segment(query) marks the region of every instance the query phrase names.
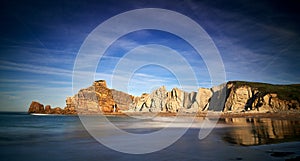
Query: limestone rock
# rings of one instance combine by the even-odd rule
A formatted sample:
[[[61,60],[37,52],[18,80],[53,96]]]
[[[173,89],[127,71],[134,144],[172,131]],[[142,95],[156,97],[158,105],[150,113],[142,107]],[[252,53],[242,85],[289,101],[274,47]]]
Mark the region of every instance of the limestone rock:
[[[207,88],[199,88],[197,94],[196,98],[196,102],[194,103],[197,103],[199,107],[200,112],[201,111],[204,111],[208,109],[207,107],[211,97],[212,97],[212,93],[213,94],[211,90]]]
[[[173,88],[170,92],[167,93],[166,108],[166,111],[171,112],[178,112],[182,106],[183,95],[182,91],[177,88]]]
[[[28,113],[32,113],[49,114],[76,114],[76,111],[75,110],[71,111],[67,111],[60,108],[61,107],[57,107],[53,109],[52,109],[50,105],[46,105],[44,109],[44,105],[38,102],[34,101],[33,100],[29,108]]]
[[[277,112],[282,111],[295,110],[300,109],[298,100],[283,100],[279,98],[277,93],[268,93],[264,91],[263,92],[258,89],[254,87],[251,87],[248,85],[237,86],[233,83],[228,83],[227,86],[228,95],[224,109],[224,112],[232,111],[235,112],[248,111],[252,111],[254,110],[260,112]]]
[[[64,114],[63,110],[59,107],[54,108],[51,112],[51,114]]]
[[[135,106],[134,111],[139,112],[149,112],[149,107],[150,107],[148,99],[149,100],[150,100],[149,98],[149,94],[145,93],[144,93],[139,97],[135,97]]]
[[[117,112],[118,110],[117,105],[114,100],[113,97],[112,91],[108,88],[107,89],[106,83],[103,79],[98,81],[94,81],[93,86],[87,87],[89,88],[81,89],[73,98],[68,97],[66,100],[67,109],[72,111],[73,109],[69,107],[75,107],[75,109],[78,113],[83,114],[89,114],[106,113]]]
[[[98,100],[96,94],[95,89],[92,85],[91,87],[85,89],[81,89],[73,98],[72,104],[71,107],[75,107],[75,108],[79,114],[84,114],[97,113],[101,112],[98,104]],[[68,105],[67,106],[68,108]]]
[[[62,109],[58,107],[53,109],[48,104],[44,109],[44,105],[34,101],[31,104],[28,111],[30,113],[63,114],[85,114],[108,113],[123,111],[148,112],[173,112],[171,113],[182,112],[195,113],[201,111],[245,112],[250,111],[261,112],[276,112],[292,110],[300,110],[300,104],[299,89],[300,85],[282,86],[257,83],[234,81],[210,88],[200,88],[195,92],[187,92],[174,87],[170,92],[163,86],[155,90],[149,94],[145,93],[138,97],[132,96],[127,93],[108,88],[104,80],[94,81],[92,86],[80,90],[72,97],[66,97],[66,107]],[[278,94],[277,89],[283,92]]]
[[[96,94],[97,100],[98,98],[98,103],[100,107],[102,112],[107,113],[109,113],[115,111],[115,112],[117,111],[116,106],[116,104],[113,98],[112,92],[108,87],[107,89],[106,82],[103,80],[99,80],[101,81],[96,81],[94,82],[94,86]]]
[[[52,110],[50,105],[46,105],[45,108],[45,113],[50,114]]]
[[[151,103],[149,111],[152,112],[156,112],[165,111],[166,100],[167,96],[167,91],[165,87],[166,86],[163,86],[153,91],[149,97],[147,101],[149,102],[151,99]]]
[[[220,84],[222,85],[215,86],[211,88],[212,94],[211,98],[209,100],[208,106],[207,110],[211,111],[215,111],[220,112],[224,110],[224,108],[226,100],[227,88],[226,84]]]
[[[124,92],[113,89],[111,89],[112,95],[113,95],[113,99],[115,102],[117,106],[118,110],[125,111],[126,111],[133,108],[133,101],[134,97],[133,96],[128,94]]]
[[[171,112],[177,112],[181,109],[183,102],[182,104],[183,100],[182,102],[184,96],[182,91],[177,88],[173,88],[170,92],[167,93],[166,108],[166,111]]]
[[[44,105],[38,102],[34,101],[33,100],[29,108],[28,113],[44,113],[45,112]]]
[[[239,112],[245,110],[246,107],[248,103],[248,101],[252,96],[252,94],[251,87],[247,86],[245,86],[235,89],[230,89],[229,92],[230,90],[229,96],[225,105],[226,110],[234,111],[235,112]]]

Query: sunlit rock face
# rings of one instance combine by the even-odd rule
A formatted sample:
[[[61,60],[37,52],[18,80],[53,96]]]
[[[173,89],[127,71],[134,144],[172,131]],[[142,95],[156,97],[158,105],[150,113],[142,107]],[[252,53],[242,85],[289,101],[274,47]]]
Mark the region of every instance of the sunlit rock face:
[[[51,108],[51,106],[50,105],[46,105],[44,108],[44,105],[36,101],[32,101],[32,102],[29,108],[28,113],[32,113],[45,114],[75,114],[77,113],[75,109],[71,107],[65,107],[65,109],[61,109],[60,107]]]
[[[151,93],[147,99],[147,102],[151,102],[149,110],[151,112],[155,112],[166,111],[165,108],[166,110],[166,105],[167,91],[165,87],[166,86],[163,86],[155,90]]]
[[[93,86],[89,87],[84,89],[82,89],[76,94],[72,97],[72,102],[71,107],[75,107],[75,108],[79,114],[96,113],[97,113],[101,112],[100,105],[99,107],[97,96],[95,91],[95,87]]]
[[[107,113],[109,113],[128,110],[132,105],[133,101],[133,96],[123,92],[108,88],[105,80],[101,80],[97,81],[94,81],[93,86],[87,87],[89,88],[82,89],[76,94],[72,97],[67,97],[66,102],[67,107],[74,108],[79,112],[77,113],[86,114]]]
[[[252,98],[252,94],[253,94],[250,87],[244,86],[246,87],[241,87],[234,90],[230,90],[228,98],[226,103],[225,106],[226,111],[231,111],[238,112],[244,110],[246,107],[249,99]],[[232,86],[230,89],[233,88]]]
[[[128,111],[128,110],[133,108],[133,102],[134,96],[128,94],[124,92],[113,89],[111,89],[112,94],[113,96],[113,100],[114,100],[117,107],[118,111]]]
[[[287,85],[283,86],[259,83],[235,81],[210,88],[200,88],[195,92],[187,92],[177,88],[174,88],[169,92],[164,85],[150,93],[144,93],[140,96],[132,96],[124,92],[108,88],[105,80],[99,80],[94,82],[92,86],[80,90],[72,97],[66,97],[66,107],[62,109],[58,107],[53,109],[49,105],[45,107],[40,103],[33,101],[30,106],[28,112],[33,113],[58,114],[94,114],[98,113],[129,112],[166,112],[175,113],[180,112],[191,113],[195,113],[203,111],[221,111],[229,113],[251,112],[256,113],[276,112],[294,110],[300,111],[299,95],[300,91],[300,85]]]
[[[200,111],[206,111],[208,108],[208,104],[213,93],[211,90],[212,89],[204,88],[199,88],[197,94],[196,98],[196,102],[195,102],[198,106]]]
[[[265,90],[259,90],[256,86],[252,87],[249,85],[239,85],[239,86],[234,83],[227,83],[227,97],[224,109],[223,111],[226,112],[242,112],[246,111],[261,112],[274,112],[292,110],[300,110],[300,105],[298,100],[297,99],[292,99],[286,100],[280,99],[276,93],[269,93]],[[271,85],[263,85],[267,87],[263,87],[262,89],[266,88],[270,88]],[[288,93],[289,91],[285,90],[284,92]],[[261,83],[260,86],[262,86]],[[279,88],[281,87],[276,87]]]
[[[33,100],[29,108],[28,113],[44,113],[45,112],[44,105],[38,102],[34,101]]]
[[[114,109],[116,104],[113,98],[112,92],[108,87],[107,89],[106,82],[103,80],[98,80],[100,81],[95,81],[93,85],[95,89],[96,95],[98,101],[98,105],[100,106],[101,111],[105,113],[106,112],[111,112],[116,111],[118,110]]]
[[[180,90],[178,88],[174,88],[169,92],[167,93],[166,106],[166,107],[165,111],[176,112],[182,107],[183,107],[184,93]]]
[[[149,112],[149,108],[151,104],[152,103],[148,101],[150,100],[149,98],[149,94],[145,93],[144,93],[139,97],[135,97],[134,100],[134,106],[133,111],[138,112]]]
[[[186,92],[177,88],[173,88],[171,91],[167,91],[165,87],[163,86],[155,90],[150,94],[145,93],[143,94],[139,97],[135,97],[134,102],[134,111],[149,112],[170,112],[175,113],[179,111],[191,113],[194,113],[200,111],[207,110],[207,105],[208,107],[209,100],[212,96],[212,91],[209,89],[201,88],[196,92]]]
[[[226,118],[225,121],[226,124],[234,125],[234,127],[241,127],[239,128],[233,128],[228,131],[223,139],[231,143],[247,146],[252,145],[256,145],[276,143],[300,136],[300,130],[298,127],[299,121],[291,120],[282,120],[267,118]]]
[[[181,90],[177,88],[173,88],[171,91],[167,91],[164,86],[160,87],[149,94],[144,93],[141,97],[137,97],[133,100],[134,104],[134,111],[149,112],[176,112],[180,111],[190,113],[195,113],[201,111],[212,111],[235,112],[235,113],[246,112],[248,111],[258,113],[274,112],[292,110],[300,110],[299,104],[298,100],[284,100],[280,99],[276,93],[269,93],[265,91],[262,91],[255,87],[252,87],[248,85],[236,85],[235,83],[229,82],[229,83],[214,87],[210,89],[204,88],[199,88],[197,92],[188,92]]]

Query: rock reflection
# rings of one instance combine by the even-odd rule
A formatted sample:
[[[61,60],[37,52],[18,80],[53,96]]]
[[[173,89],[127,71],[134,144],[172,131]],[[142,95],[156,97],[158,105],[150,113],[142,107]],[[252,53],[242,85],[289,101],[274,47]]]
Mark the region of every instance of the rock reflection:
[[[282,120],[267,118],[223,118],[224,123],[234,125],[225,133],[224,140],[228,141],[228,142],[240,145],[248,146],[252,145],[256,145],[276,143],[291,141],[300,141],[300,129],[299,120]]]

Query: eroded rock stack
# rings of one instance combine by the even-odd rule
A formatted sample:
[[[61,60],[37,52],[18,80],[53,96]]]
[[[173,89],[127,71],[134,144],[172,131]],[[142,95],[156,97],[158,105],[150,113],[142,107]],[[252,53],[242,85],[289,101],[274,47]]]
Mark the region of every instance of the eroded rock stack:
[[[32,101],[32,102],[29,108],[28,113],[32,113],[47,114],[75,114],[77,113],[75,109],[71,109],[68,107],[64,107],[66,108],[62,109],[59,107],[53,108],[52,109],[50,105],[46,105],[44,108],[44,105],[36,101]]]
[[[86,114],[107,113],[118,112],[119,110],[124,111],[128,110],[131,105],[133,101],[133,96],[123,92],[108,88],[105,80],[99,80],[94,82],[92,86],[88,87],[89,88],[82,89],[76,94],[72,97],[67,97],[66,101],[67,105],[68,106],[73,107],[78,110],[76,111],[81,114]]]
[[[29,108],[28,113],[44,113],[45,112],[44,105],[38,102],[34,101],[33,100]]]

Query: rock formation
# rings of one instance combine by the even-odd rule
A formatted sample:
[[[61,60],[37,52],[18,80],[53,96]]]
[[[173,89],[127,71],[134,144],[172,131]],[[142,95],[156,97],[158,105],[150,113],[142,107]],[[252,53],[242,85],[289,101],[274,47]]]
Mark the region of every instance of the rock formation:
[[[118,110],[121,111],[126,111],[133,107],[133,102],[134,96],[128,94],[124,92],[113,89],[111,89],[112,95]]]
[[[252,111],[263,112],[274,112],[292,110],[300,110],[300,106],[299,102],[300,98],[295,97],[292,92],[298,93],[299,95],[300,90],[299,86],[293,86],[281,88],[285,86],[278,86],[267,84],[260,83],[238,82],[227,82],[227,95],[228,95],[223,112],[229,112],[227,111],[235,112]],[[282,95],[286,97],[285,99],[281,99],[278,94]],[[294,90],[290,92],[289,90]]]
[[[64,109],[56,108],[52,109],[48,104],[45,108],[42,104],[33,101],[28,111],[30,113],[40,113],[71,114],[80,113],[84,114],[109,113],[121,111],[144,112],[169,112],[174,113],[179,112],[194,113],[204,111],[242,112],[273,112],[293,110],[300,110],[300,105],[299,101],[300,85],[273,85],[261,83],[257,83],[234,81],[214,87],[210,89],[206,88],[200,88],[195,92],[187,92],[174,87],[170,92],[166,90],[165,86],[160,87],[149,94],[144,92],[141,96],[135,97],[123,92],[108,88],[104,80],[94,81],[92,86],[82,89],[72,97],[66,97],[66,106]]]
[[[173,112],[178,112],[183,105],[183,101],[182,101],[184,97],[184,93],[180,90],[178,88],[174,88],[169,92],[167,94],[166,107],[166,111]]]
[[[275,112],[293,110],[300,110],[299,96],[300,90],[300,85],[281,86],[277,85],[277,86],[268,84],[260,83],[243,82],[233,81],[210,89],[204,88],[199,88],[197,92],[192,92],[188,93],[177,88],[173,88],[170,92],[166,91],[165,87],[163,86],[149,94],[145,93],[140,97],[136,97],[134,100],[134,111],[151,112],[176,112],[181,111],[189,113],[193,113],[201,111],[206,111],[239,112],[244,112],[248,111],[265,113],[266,112]],[[284,99],[279,96],[285,97]]]
[[[32,102],[29,108],[28,113],[44,113],[45,112],[44,105],[39,103],[40,102],[33,101]]]
[[[95,81],[92,86],[88,87],[89,88],[82,89],[76,94],[72,97],[67,97],[66,102],[67,107],[71,107],[76,109],[78,113],[82,114],[86,114],[107,113],[118,112],[119,110],[123,111],[128,110],[131,105],[133,101],[133,96],[123,92],[112,89],[107,88],[106,81],[104,80],[98,80],[100,81]]]
[[[177,88],[173,88],[169,93],[164,86],[161,87],[155,90],[150,94],[145,93],[140,96],[141,97],[136,97],[134,100],[134,107],[133,111],[150,112],[176,112],[180,111],[184,112],[193,113],[204,110],[207,106],[209,101],[212,96],[212,91],[211,93],[210,89],[200,88],[198,93],[196,92],[191,92],[189,93],[181,90]]]
[[[58,107],[52,109],[50,105],[46,105],[44,108],[44,105],[38,102],[34,101],[33,100],[29,108],[28,113],[32,113],[47,114],[76,114],[76,110],[71,108],[72,107],[65,107],[65,109],[60,109],[62,108]]]

